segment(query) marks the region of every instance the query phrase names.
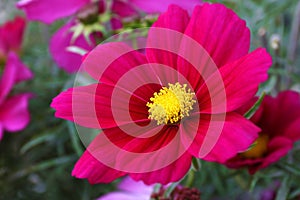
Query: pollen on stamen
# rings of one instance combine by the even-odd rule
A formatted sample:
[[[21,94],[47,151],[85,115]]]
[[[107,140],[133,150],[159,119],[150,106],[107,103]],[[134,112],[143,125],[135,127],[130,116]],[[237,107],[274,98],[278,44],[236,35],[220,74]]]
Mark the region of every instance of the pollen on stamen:
[[[163,124],[174,124],[179,122],[184,116],[189,116],[189,112],[193,109],[193,105],[196,101],[193,98],[195,97],[195,93],[191,92],[192,91],[186,87],[188,86],[185,84],[182,85],[178,82],[174,84],[168,83],[168,87],[164,87],[157,93],[156,91],[151,99],[150,97],[150,102],[147,102],[146,106],[150,109],[148,109],[149,114],[148,118],[151,119],[156,120],[158,125]]]

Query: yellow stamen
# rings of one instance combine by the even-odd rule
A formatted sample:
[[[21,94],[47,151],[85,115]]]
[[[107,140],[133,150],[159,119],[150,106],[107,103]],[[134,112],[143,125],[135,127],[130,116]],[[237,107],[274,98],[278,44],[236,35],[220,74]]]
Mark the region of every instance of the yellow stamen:
[[[256,141],[254,143],[252,147],[248,150],[240,154],[242,157],[247,158],[260,158],[264,156],[264,155],[267,151],[267,147],[269,140],[269,139],[268,135],[264,134],[260,134]]]
[[[163,87],[159,92],[155,92],[153,97],[149,98],[151,102],[147,102],[146,106],[150,108],[148,109],[149,115],[148,119],[152,119],[156,120],[158,125],[163,124],[173,124],[179,122],[184,116],[189,116],[189,111],[193,110],[193,104],[197,101],[193,100],[195,93],[192,93],[191,90],[186,88],[188,86],[185,84],[182,85],[178,83],[172,84],[168,84],[169,87]]]

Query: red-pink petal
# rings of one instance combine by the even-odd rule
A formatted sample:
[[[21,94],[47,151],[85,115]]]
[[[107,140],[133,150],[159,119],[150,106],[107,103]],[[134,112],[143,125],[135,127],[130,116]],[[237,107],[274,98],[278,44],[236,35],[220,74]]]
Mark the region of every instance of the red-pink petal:
[[[150,28],[147,41],[147,45],[146,54],[149,62],[158,63],[166,65],[175,69],[177,68],[177,57],[176,53],[178,53],[180,49],[181,39],[180,35],[179,38],[176,33],[178,32],[183,33],[189,21],[189,17],[187,12],[181,8],[172,4],[165,13],[161,14],[157,20],[153,25],[154,29],[154,33]],[[170,31],[162,31],[160,36],[158,31],[154,28],[159,28],[170,29]]]
[[[30,116],[28,108],[28,102],[29,98],[33,95],[29,94],[21,94],[19,95],[13,96],[7,99],[0,107],[1,107],[0,116],[0,121],[2,125],[5,130],[13,132],[15,131],[19,131],[25,128],[29,122],[30,118]]]
[[[91,142],[88,148],[89,152],[98,160],[111,168],[129,173],[133,173],[137,176],[141,178],[145,176],[145,180],[142,180],[147,182],[146,177],[151,176],[151,172],[156,172],[167,171],[176,167],[179,166],[177,170],[181,172],[165,180],[157,177],[157,181],[164,183],[177,180],[185,174],[188,167],[185,165],[190,165],[190,162],[180,167],[180,157],[183,157],[184,160],[192,157],[186,154],[186,150],[182,145],[180,141],[180,135],[176,126],[170,127],[153,125],[153,127],[135,127],[132,123],[131,126],[122,126],[103,130],[105,134],[101,133]],[[172,176],[171,172],[166,176]]]
[[[89,0],[62,0],[64,1],[58,0],[22,0],[17,3],[17,7],[25,12],[29,20],[37,20],[41,21],[45,23],[51,23],[56,20],[65,17],[72,15],[85,5],[91,1]]]
[[[174,4],[175,4],[186,10],[190,13],[192,12],[193,8],[201,3],[201,0],[191,0],[185,1],[179,0],[181,1],[175,0],[163,0],[165,1],[157,0],[146,1],[144,0],[129,0],[129,3],[145,12],[149,14],[156,13],[161,13],[166,11],[169,5]]]
[[[95,85],[73,88],[63,92],[53,99],[50,106],[56,110],[55,115],[56,117],[65,119],[73,121],[82,126],[98,129],[100,128],[95,109],[96,97],[96,90],[98,85],[96,83]]]
[[[59,67],[63,69],[69,73],[73,73],[78,71],[80,67],[81,63],[82,56],[76,53],[66,50],[70,46],[75,46],[87,51],[90,51],[95,46],[95,42],[91,36],[90,39],[91,43],[90,45],[86,39],[85,39],[83,35],[81,35],[73,42],[71,41],[73,33],[70,29],[76,23],[70,22],[65,25],[58,30],[52,37],[50,43],[50,52],[54,60],[57,64]]]
[[[201,6],[196,6],[191,17],[191,19],[186,29],[185,34],[191,37],[200,43],[208,52],[211,56],[218,67],[222,66],[229,62],[231,62],[247,54],[249,49],[250,43],[250,31],[246,26],[246,22],[242,20],[231,10],[227,8],[221,4],[211,4],[205,3]]]
[[[162,164],[163,160],[156,160],[160,158],[167,159],[167,156],[173,156],[169,154],[162,157],[153,158],[158,162],[154,163],[152,159],[145,159],[146,154],[139,154],[127,155],[131,152],[122,151],[118,147],[115,151],[113,144],[104,140],[105,136],[100,133],[89,146],[87,150],[77,163],[73,171],[73,175],[79,178],[88,178],[89,182],[94,183],[105,183],[110,182],[119,177],[125,175],[125,173],[120,171],[120,168],[130,173],[134,180],[142,180],[147,184],[157,183],[158,182],[164,184],[177,181],[182,178],[186,174],[190,167],[191,161],[191,156],[187,153],[183,154],[170,164],[170,163],[163,168],[159,167],[155,170],[146,170],[147,172],[141,172],[146,168],[152,169],[154,165],[160,166]],[[115,135],[114,141],[120,145],[129,144],[127,139]],[[158,145],[154,143],[144,144],[143,147],[153,148],[153,144]],[[129,148],[130,144],[126,150],[134,150]],[[139,173],[132,173],[137,171],[142,171]],[[175,147],[174,151],[178,151]],[[169,152],[173,154],[177,152]],[[165,135],[168,135],[167,131]],[[145,139],[146,143],[147,139]],[[105,165],[101,163],[105,163]]]
[[[22,43],[23,35],[25,29],[26,23],[25,19],[21,17],[17,17],[12,21],[10,21],[6,23],[1,27],[0,28],[0,54],[2,54],[6,55],[10,50],[17,51],[15,52],[19,51]]]
[[[111,128],[119,125],[130,124],[136,122],[149,122],[148,115],[148,111],[146,106],[146,102],[143,97],[151,97],[154,92],[150,87],[146,87],[140,92],[135,95],[126,90],[104,84],[92,84],[94,85],[76,87],[63,92],[53,99],[53,100],[50,106],[56,110],[55,115],[57,117],[73,121],[82,126],[99,129],[100,128]],[[114,91],[115,96],[111,97]],[[138,96],[142,94],[143,98]]]
[[[217,71],[207,80],[206,85],[210,85],[210,88],[200,88],[197,93],[197,97],[201,102],[203,106],[200,112],[207,113],[212,112],[211,101],[216,101],[213,113],[224,112],[224,104],[227,104],[226,109],[227,113],[233,111],[237,109],[249,101],[254,96],[258,89],[259,84],[266,80],[268,76],[267,72],[272,62],[270,55],[263,49],[260,48],[245,56],[237,60],[222,67]],[[220,75],[222,76],[223,82],[220,83]],[[224,96],[224,89],[226,93],[226,96]],[[206,106],[205,101],[207,104]]]
[[[198,158],[200,150],[208,152],[208,154],[204,155],[203,159],[209,161],[213,161],[223,163],[230,158],[234,157],[238,153],[246,150],[254,141],[257,137],[260,129],[250,122],[241,116],[237,114],[233,113],[227,113],[226,116],[218,115],[219,116],[214,115],[210,116],[203,113],[200,117],[200,123],[198,128],[198,132],[194,140],[194,142],[189,150],[192,155]],[[204,149],[200,149],[203,144],[203,141],[205,141],[209,144],[211,144],[210,151]],[[196,125],[197,128],[198,124],[190,124],[191,128]],[[211,132],[207,132],[208,129]],[[188,131],[188,129],[185,130]]]
[[[72,176],[74,176],[78,178],[87,178],[88,180],[91,184],[102,183],[109,183],[120,177],[121,177],[127,174],[126,173],[118,171],[107,166],[101,163],[87,150],[76,163],[72,172]]]
[[[130,47],[124,43],[118,42],[113,42],[111,43],[106,43],[102,45],[98,45],[95,49],[88,54],[85,59],[82,66],[95,80],[109,84],[115,85],[117,82],[122,76],[135,67],[137,67],[148,63],[144,55],[134,50]],[[102,57],[101,62],[99,62],[99,55]]]
[[[256,168],[260,165],[264,158],[247,159],[243,158],[239,156],[237,156],[227,161],[225,164],[227,167],[235,169],[244,168]]]
[[[164,185],[169,183],[178,181],[184,177],[187,173],[190,168],[191,164],[192,157],[189,153],[185,153],[173,163],[166,167],[156,171],[146,173],[134,174],[130,174],[130,178],[131,177],[135,180],[141,180],[148,185],[158,183],[164,184]]]

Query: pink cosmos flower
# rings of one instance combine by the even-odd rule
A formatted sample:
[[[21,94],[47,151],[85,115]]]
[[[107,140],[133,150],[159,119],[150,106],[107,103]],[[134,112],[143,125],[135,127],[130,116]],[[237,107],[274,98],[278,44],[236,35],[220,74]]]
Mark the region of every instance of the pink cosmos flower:
[[[17,16],[13,21],[9,21],[0,27],[0,61],[3,61],[4,65],[4,69],[2,74],[0,78],[0,140],[2,139],[4,130],[8,131],[13,132],[22,130],[29,123],[28,101],[32,94],[27,93],[23,94],[17,94],[9,97],[9,94],[15,84],[32,78],[32,74],[30,70],[24,65],[18,57],[16,53],[20,50],[24,30],[25,26],[25,20]],[[0,63],[0,67],[2,67],[1,62]]]
[[[79,31],[79,26],[82,27],[80,24],[87,26],[90,24],[95,24],[103,27],[102,30],[107,29],[105,26],[106,20],[104,15],[99,22],[99,16],[108,14],[104,12],[106,9],[105,1],[101,0],[97,2],[90,0],[63,0],[65,1],[57,0],[22,0],[17,3],[18,8],[22,9],[26,13],[29,20],[38,20],[49,24],[56,20],[69,16],[73,16],[70,22],[60,28],[52,37],[50,43],[50,52],[57,65],[69,73],[77,72],[81,63],[81,55],[76,52],[70,51],[69,46],[73,46],[78,47],[82,50],[87,52],[93,49],[96,45],[95,39],[101,39],[102,35],[100,30],[92,30],[92,32],[87,33],[87,37],[84,37],[84,33],[80,33],[80,36],[74,38],[74,30],[71,30],[72,26],[74,29],[78,24],[77,28]],[[113,15],[110,21],[112,29],[118,29],[122,27],[121,19],[140,15],[139,14],[140,10],[143,10],[148,13],[155,13],[166,10],[169,4],[174,3],[184,6],[184,8],[191,10],[195,5],[199,3],[199,0],[180,1],[176,0],[160,1],[152,0],[150,4],[143,0],[130,0],[126,1],[120,0],[113,0],[111,7],[111,11]]]
[[[274,163],[287,154],[289,150],[291,150],[294,142],[300,139],[300,94],[292,91],[285,91],[279,93],[277,97],[266,96],[263,101],[259,109],[251,119],[255,124],[261,128],[261,131],[254,147],[249,150],[234,157],[226,162],[226,165],[231,168],[238,168],[247,167],[250,174],[254,174],[258,170],[265,168]],[[242,110],[246,109],[253,104],[254,100]]]
[[[54,99],[51,105],[56,111],[55,116],[61,118],[73,121],[81,126],[97,129],[102,129],[103,133],[99,134],[92,142],[76,164],[71,174],[79,178],[87,178],[90,183],[110,182],[127,174],[135,180],[142,180],[147,184],[160,183],[164,184],[177,181],[184,177],[191,166],[191,161],[193,157],[201,158],[205,160],[222,163],[234,156],[239,152],[244,151],[254,142],[260,129],[234,111],[242,106],[255,95],[259,84],[267,79],[267,71],[272,63],[271,58],[265,50],[261,48],[249,53],[250,32],[245,23],[231,10],[220,4],[206,4],[196,6],[191,16],[183,9],[175,5],[170,6],[167,12],[163,13],[150,29],[145,54],[135,51],[123,43],[109,43],[99,46],[89,54],[83,62],[83,67],[93,78],[99,82],[91,85],[73,88],[63,92]],[[99,60],[99,56],[106,59]]]

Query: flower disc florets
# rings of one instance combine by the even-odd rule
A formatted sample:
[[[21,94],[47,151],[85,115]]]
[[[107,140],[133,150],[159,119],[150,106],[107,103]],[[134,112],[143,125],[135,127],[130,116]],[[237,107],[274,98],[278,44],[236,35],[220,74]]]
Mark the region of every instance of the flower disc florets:
[[[174,84],[168,84],[169,87],[163,87],[159,92],[155,92],[153,97],[149,98],[151,102],[147,102],[146,106],[149,107],[149,119],[153,119],[156,120],[158,125],[163,124],[173,124],[179,122],[184,116],[189,116],[189,111],[193,110],[193,104],[197,101],[193,100],[195,93],[192,93],[191,90],[186,88],[188,86],[185,84],[182,85],[178,82]]]

